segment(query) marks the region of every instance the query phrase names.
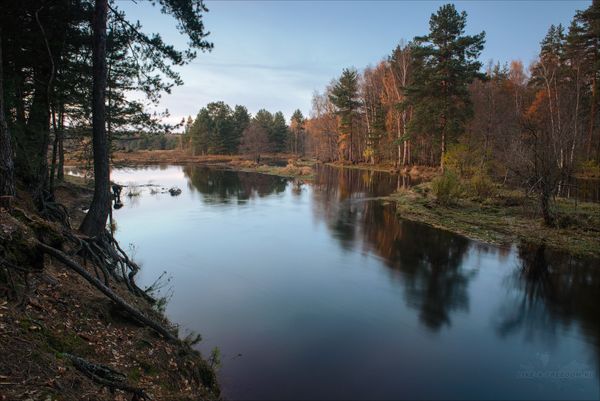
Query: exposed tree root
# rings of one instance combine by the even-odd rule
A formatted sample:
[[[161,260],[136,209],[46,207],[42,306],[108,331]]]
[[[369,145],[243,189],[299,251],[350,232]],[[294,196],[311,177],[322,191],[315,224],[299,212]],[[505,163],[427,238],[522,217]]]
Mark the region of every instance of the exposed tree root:
[[[172,342],[178,342],[178,338],[172,333],[161,325],[148,317],[125,301],[110,288],[63,252],[57,249],[38,241],[39,248],[45,253],[54,257],[58,260],[77,273],[132,316],[141,323],[149,327],[162,336]]]
[[[110,286],[109,276],[119,282],[123,282],[133,294],[144,299],[152,304],[156,303],[156,300],[136,284],[135,277],[141,268],[132,260],[127,255],[110,232],[106,229],[98,237],[91,237],[75,234],[71,226],[70,218],[67,210],[62,204],[51,201],[43,202],[42,217],[60,223],[63,227],[61,234],[70,241],[75,248],[71,255],[80,254],[86,261],[90,260],[93,264],[96,277],[100,278],[100,271],[105,285]],[[22,211],[26,218],[33,220]]]
[[[112,390],[117,389],[133,394],[133,400],[151,400],[150,396],[141,388],[131,386],[126,382],[127,377],[123,374],[114,370],[108,366],[92,363],[80,357],[66,353],[61,354],[69,359],[76,368],[92,380],[97,383],[107,387]]]
[[[71,228],[70,219],[69,214],[67,208],[63,205],[52,200],[53,201],[43,201],[40,210],[40,214],[48,220],[57,221],[63,224],[67,228]]]
[[[67,209],[52,199],[47,199],[41,208],[37,203],[24,203],[22,208],[13,206],[3,217],[0,233],[0,296],[15,300],[24,310],[25,306],[39,307],[35,292],[44,271],[46,257],[50,257],[83,278],[105,296],[131,319],[150,329],[168,342],[164,347],[172,351],[178,366],[178,372],[168,373],[166,380],[172,375],[185,378],[185,385],[198,386],[198,390],[205,388],[209,394],[218,394],[218,387],[214,373],[210,367],[191,347],[187,340],[179,340],[175,330],[145,308],[147,302],[155,305],[157,301],[151,295],[156,284],[143,290],[136,283],[135,278],[140,268],[127,254],[108,230],[95,237],[85,236],[75,230]],[[129,393],[133,400],[150,400],[149,389],[138,388],[122,374],[88,359],[87,351],[81,351],[66,343],[71,340],[59,338],[61,348],[55,349],[74,353],[62,355],[79,371],[90,379],[90,383],[96,383],[109,389],[116,389]],[[124,292],[124,288],[144,301],[140,303],[132,299]],[[54,341],[55,335],[42,339],[44,344]],[[65,281],[70,285],[77,285],[72,276]],[[56,302],[71,307],[59,300]],[[106,338],[112,338],[112,332]],[[38,207],[37,213],[32,209]]]

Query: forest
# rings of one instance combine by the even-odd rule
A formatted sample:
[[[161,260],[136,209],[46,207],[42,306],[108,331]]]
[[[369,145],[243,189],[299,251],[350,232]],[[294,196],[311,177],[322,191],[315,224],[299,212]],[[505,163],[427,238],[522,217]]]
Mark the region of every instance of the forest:
[[[448,176],[445,180],[474,180],[483,185],[499,182],[539,193],[547,224],[553,224],[548,205],[551,197],[565,193],[574,175],[598,176],[600,159],[600,117],[598,111],[598,76],[600,72],[600,5],[595,1],[589,8],[577,12],[569,26],[551,25],[540,44],[539,57],[527,67],[519,59],[503,64],[491,61],[484,65],[479,57],[485,45],[485,32],[466,36],[467,14],[450,4],[443,6],[430,19],[430,33],[402,42],[384,59],[359,71],[355,67],[347,68],[322,91],[314,93],[309,117],[305,118],[299,109],[294,113],[287,128],[281,112],[273,115],[263,109],[251,118],[244,106],[236,106],[234,111],[222,102],[211,103],[186,123],[183,143],[197,154],[220,154],[280,152],[284,151],[325,162],[352,164],[392,165],[400,169],[415,165],[439,167]]]
[[[314,93],[311,118],[306,121],[305,148],[319,159],[374,163],[389,162],[401,165],[420,164],[444,167],[447,161],[464,164],[461,169],[478,166],[496,176],[513,175],[512,166],[535,161],[535,154],[556,165],[562,175],[569,176],[585,164],[596,165],[600,159],[600,133],[597,113],[599,60],[599,4],[595,2],[590,7],[577,13],[568,28],[552,25],[542,40],[538,59],[528,66],[517,60],[504,64],[489,61],[484,67],[479,56],[485,44],[485,32],[471,36],[465,34],[467,16],[465,12],[459,13],[453,5],[444,6],[430,19],[430,33],[400,44],[389,56],[359,74],[354,68],[346,69],[322,93]],[[542,149],[543,145],[549,145],[550,149]]]
[[[568,27],[551,25],[541,42],[538,59],[526,67],[519,59],[505,64],[489,61],[485,66],[479,57],[485,45],[485,32],[466,36],[467,15],[451,4],[441,7],[430,19],[430,31],[409,41],[402,40],[388,57],[360,71],[352,67],[343,70],[323,91],[314,93],[309,117],[296,110],[287,125],[282,112],[272,113],[263,109],[252,116],[241,104],[233,107],[217,101],[204,106],[195,117],[174,126],[163,123],[166,114],[145,111],[182,81],[174,67],[192,61],[196,50],[210,50],[211,44],[204,40],[202,26],[185,13],[180,18],[189,18],[183,28],[191,37],[190,49],[178,50],[163,42],[160,36],[148,36],[117,9],[108,14],[106,37],[106,93],[105,110],[107,149],[184,148],[195,154],[253,154],[287,152],[325,162],[383,164],[401,169],[415,165],[437,166],[460,179],[501,182],[539,193],[543,205],[566,189],[574,175],[598,175],[600,156],[600,115],[598,108],[599,39],[598,2],[577,13]],[[6,8],[3,36],[4,137],[4,153],[9,156],[14,148],[15,174],[35,192],[39,200],[51,193],[54,180],[63,178],[64,152],[77,149],[92,163],[92,49],[88,21],[93,8],[86,2],[66,3],[62,6],[43,6],[34,10],[23,5]],[[67,13],[62,25],[43,22],[52,20],[54,13]],[[181,139],[164,133],[183,128]],[[145,93],[145,100],[133,100],[132,93]],[[3,171],[13,171],[8,157]],[[16,34],[16,26],[28,28]]]
[[[313,219],[328,222],[306,242],[327,234],[336,239],[313,246],[322,260],[340,250],[338,261],[356,252],[362,235],[363,257],[372,251],[385,264],[396,281],[406,278],[406,303],[437,331],[450,325],[449,310],[468,310],[467,287],[474,274],[461,271],[469,247],[483,254],[487,245],[471,245],[470,238],[502,247],[527,238],[513,257],[527,267],[513,279],[550,282],[545,246],[577,256],[598,257],[598,204],[569,202],[581,179],[596,185],[600,175],[600,0],[573,14],[570,25],[550,25],[533,63],[482,61],[487,33],[469,34],[469,15],[452,4],[441,5],[423,25],[422,35],[403,40],[383,58],[366,67],[348,66],[312,97],[310,110],[303,112],[300,104],[288,119],[282,111],[219,101],[198,105],[198,114],[174,123],[161,101],[184,83],[180,71],[214,46],[204,21],[208,9],[202,0],[155,0],[136,3],[141,9],[157,9],[187,42],[181,49],[127,16],[116,0],[3,0],[0,10],[0,352],[0,400],[29,396],[23,391],[42,388],[70,399],[154,399],[220,399],[216,368],[220,365],[219,349],[202,356],[195,347],[203,339],[196,333],[182,334],[166,313],[167,298],[157,292],[171,280],[165,271],[151,285],[143,285],[133,243],[128,251],[116,237],[131,228],[119,220],[124,197],[129,213],[149,195],[164,202],[136,224],[140,238],[153,228],[148,216],[166,216],[156,236],[166,243],[184,232],[190,239],[206,226],[188,207],[194,200],[207,209],[221,202],[229,206],[202,216],[207,219],[237,207],[273,206],[271,196],[292,206],[260,214],[238,214],[228,228],[253,218],[266,221],[279,213],[297,225],[311,219],[287,212],[313,204]],[[115,180],[121,166],[154,161],[158,151],[170,151],[177,159],[163,160],[159,170],[141,171],[171,180],[176,176],[179,187],[162,187],[151,180],[141,185]],[[223,258],[244,249],[252,256],[233,265],[249,265],[274,250],[229,248],[229,236],[263,237],[232,229],[225,238],[206,234],[206,254],[225,245]],[[232,299],[214,301],[215,311],[245,303],[231,288],[211,289]],[[167,249],[170,264],[188,266],[183,252]],[[202,259],[192,271],[221,267],[221,259]],[[454,307],[417,298],[438,291],[433,297],[458,303]],[[311,320],[309,300],[299,308],[297,321]],[[582,280],[586,287],[584,305],[599,282]],[[251,284],[244,271],[231,274],[239,285]],[[562,295],[543,299],[550,304],[560,298],[561,308],[570,296]],[[236,350],[227,355],[232,366],[242,354]],[[188,214],[185,218],[168,214],[179,207]],[[432,239],[440,249],[419,249]],[[286,233],[264,237],[276,244]],[[240,294],[268,293],[262,286]],[[288,304],[276,298],[287,291],[280,289],[271,305]],[[220,219],[211,226],[216,234],[223,226]],[[320,254],[320,246],[341,245]],[[173,220],[182,226],[168,235]],[[498,247],[503,256],[513,251]]]

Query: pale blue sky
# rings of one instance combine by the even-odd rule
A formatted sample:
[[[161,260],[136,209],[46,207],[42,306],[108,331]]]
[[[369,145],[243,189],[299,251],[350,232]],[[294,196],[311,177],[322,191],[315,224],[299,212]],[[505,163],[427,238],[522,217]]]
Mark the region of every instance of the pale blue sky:
[[[179,68],[185,83],[163,98],[160,107],[169,109],[173,123],[189,115],[195,116],[198,110],[209,102],[222,100],[231,105],[244,104],[252,114],[262,108],[272,111],[283,111],[287,119],[297,107],[308,115],[313,91],[322,89],[346,67],[352,66],[361,69],[386,57],[401,39],[408,40],[428,32],[430,15],[448,1],[392,1],[370,0],[355,1],[334,0],[322,1],[258,0],[206,0],[209,11],[204,20],[214,46],[213,52],[201,54],[191,65]],[[576,10],[587,8],[592,1],[454,1],[457,8],[468,12],[467,33],[486,31],[486,46],[481,58],[484,63],[491,58],[504,63],[518,58],[527,65],[535,58],[539,50],[539,44],[551,23],[568,25]],[[182,46],[186,40],[177,33],[174,21],[143,1],[118,0],[117,4],[132,19],[139,19],[147,32],[160,32],[168,42]]]

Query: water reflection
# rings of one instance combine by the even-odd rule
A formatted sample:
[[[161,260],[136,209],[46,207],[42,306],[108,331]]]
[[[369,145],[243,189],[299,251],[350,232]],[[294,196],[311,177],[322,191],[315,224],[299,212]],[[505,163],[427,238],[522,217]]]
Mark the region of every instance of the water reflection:
[[[422,224],[398,219],[394,204],[372,199],[392,192],[400,185],[411,185],[409,178],[382,173],[317,166],[314,184],[266,175],[190,166],[138,172],[144,183],[155,173],[154,181],[162,185],[177,185],[185,189],[179,198],[141,195],[138,206],[114,211],[120,227],[119,240],[136,243],[150,282],[170,264],[176,290],[167,310],[174,319],[203,334],[203,352],[219,345],[225,358],[220,376],[228,399],[297,398],[565,398],[575,394],[585,398],[596,397],[600,381],[596,375],[586,381],[559,381],[533,382],[514,379],[522,362],[548,352],[560,363],[576,360],[598,369],[600,342],[600,272],[598,260],[583,260],[537,247],[500,248],[479,243]],[[136,171],[122,177],[125,182],[132,181]],[[148,221],[161,219],[155,230]]]
[[[506,303],[500,308],[497,332],[500,337],[519,335],[531,342],[540,341],[555,346],[564,331],[575,325],[580,328],[583,338],[591,347],[590,354],[585,357],[598,371],[600,367],[600,268],[597,260],[576,258],[564,253],[549,250],[543,245],[521,245],[518,250],[519,264],[505,280],[505,285],[508,290],[517,291],[513,297],[507,298]]]
[[[451,325],[451,312],[468,310],[469,301],[467,287],[476,270],[466,269],[461,263],[470,243],[462,237],[424,225],[398,219],[394,204],[377,201],[364,201],[365,197],[386,195],[396,188],[399,178],[403,185],[410,185],[407,178],[384,173],[354,170],[342,170],[323,167],[318,171],[316,183],[318,190],[314,195],[314,211],[318,219],[325,220],[343,249],[350,250],[360,247],[381,257],[386,265],[399,275],[398,279],[405,288],[405,296],[408,306],[419,311],[419,319],[429,329],[436,331],[445,325]]]
[[[400,188],[406,188],[421,182],[407,175],[393,174],[380,171],[376,171],[353,169],[344,169],[334,168],[324,165],[315,165],[315,175],[314,186],[327,193],[330,198],[334,198],[338,201],[343,201],[350,198],[359,198],[385,196],[390,194]]]
[[[208,167],[203,167],[188,165],[183,170],[188,181],[188,188],[197,191],[206,196],[204,198],[207,203],[216,203],[243,202],[255,196],[262,197],[272,194],[282,193],[287,188],[287,179],[270,175],[228,171],[229,170],[220,170]]]

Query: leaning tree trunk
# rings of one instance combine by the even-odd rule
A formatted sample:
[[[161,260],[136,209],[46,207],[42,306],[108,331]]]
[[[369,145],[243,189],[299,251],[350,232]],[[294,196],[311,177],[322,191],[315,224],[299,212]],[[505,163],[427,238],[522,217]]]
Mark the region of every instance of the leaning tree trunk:
[[[5,197],[3,196],[11,197],[15,195],[14,176],[14,167],[13,163],[11,139],[4,113],[3,71],[2,42],[2,29],[0,26],[0,196]]]
[[[107,79],[106,48],[106,32],[108,8],[108,0],[96,0],[92,24],[93,28],[93,77],[92,100],[92,120],[94,168],[94,175],[95,183],[93,199],[90,208],[81,225],[80,230],[90,236],[98,236],[105,228],[110,208],[109,175],[109,158],[108,139],[106,133],[105,103]]]

